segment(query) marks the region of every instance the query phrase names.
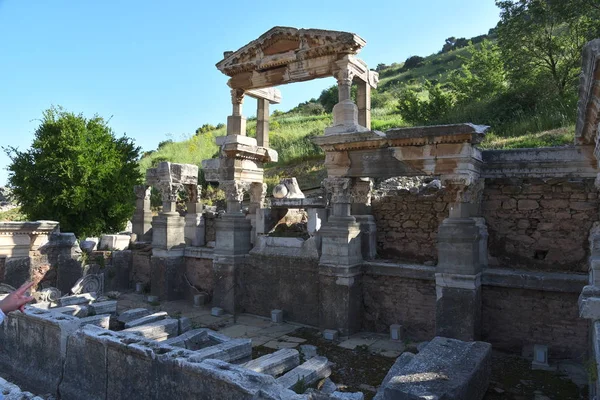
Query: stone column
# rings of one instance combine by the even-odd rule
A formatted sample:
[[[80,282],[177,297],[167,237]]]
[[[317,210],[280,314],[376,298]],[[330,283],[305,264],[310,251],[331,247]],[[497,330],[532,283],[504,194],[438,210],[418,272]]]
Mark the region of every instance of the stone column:
[[[361,237],[361,245],[362,257],[367,260],[375,258],[377,241],[376,236],[376,226],[374,217],[371,214],[371,200],[373,184],[371,178],[354,178],[352,189],[352,214],[360,225]]]
[[[357,97],[358,119],[358,124],[370,130],[371,128],[371,87],[369,83],[364,81],[360,80],[357,85]]]
[[[333,74],[338,83],[338,102],[333,109],[333,126],[329,127],[325,129],[325,135],[331,135],[345,133],[352,133],[366,131],[367,129],[359,125],[358,120],[358,109],[351,97],[351,87],[355,74],[352,68],[349,60],[345,59],[337,63],[339,70]]]
[[[174,185],[169,182],[159,182],[157,188],[161,191],[163,210],[152,219],[152,240],[151,275],[151,293],[163,300],[175,300],[183,297],[183,290],[182,280],[184,269],[183,259],[185,244],[185,221],[176,210],[177,194],[182,185]]]
[[[252,244],[256,244],[256,230],[257,224],[261,224],[262,221],[257,221],[257,218],[264,217],[265,213],[263,211],[262,213],[258,210],[264,209],[265,200],[266,198],[267,184],[258,182],[254,182],[249,185],[250,202],[248,215],[246,217],[251,223],[252,228],[251,235],[251,240]]]
[[[203,214],[203,206],[200,200],[201,187],[197,185],[185,185],[188,196],[187,208],[187,212],[185,216],[185,245],[197,247],[205,245],[205,222]]]
[[[256,137],[258,146],[265,147],[269,147],[269,101],[265,99],[259,98],[257,101],[257,116]]]
[[[480,199],[483,188],[483,180],[478,180],[472,183],[465,183],[457,185],[450,184],[446,185],[449,190],[456,190],[456,202],[450,205],[449,218],[445,219],[439,227],[438,236],[438,263],[436,269],[436,335],[468,341],[479,340],[481,328],[481,297],[482,245],[481,241],[483,228],[488,233],[482,220],[473,214],[478,212]]]
[[[132,231],[136,234],[138,242],[150,242],[152,238],[151,226],[152,222],[151,204],[150,203],[151,187],[146,185],[136,185],[134,188],[134,192],[136,196],[136,209],[135,209],[132,221]]]
[[[320,299],[320,326],[324,329],[337,329],[344,335],[348,335],[360,329],[360,316],[362,304],[362,281],[360,267],[362,262],[361,247],[360,226],[350,212],[352,199],[351,192],[351,186],[352,182],[350,178],[329,177],[323,181],[330,203],[331,213],[326,224],[319,231],[322,244],[322,252],[319,265]]]
[[[240,89],[232,89],[231,92],[233,109],[232,111],[232,115],[227,117],[227,135],[239,135],[246,136],[246,119],[242,115],[242,106],[244,98],[244,90]]]
[[[213,268],[214,287],[213,294],[213,306],[220,307],[231,313],[236,313],[237,272],[238,268],[244,261],[246,256],[251,249],[251,223],[241,211],[241,203],[243,199],[244,192],[248,190],[248,184],[240,181],[223,181],[219,186],[225,193],[227,201],[227,211],[221,218],[217,219],[216,228],[216,244],[214,253]]]

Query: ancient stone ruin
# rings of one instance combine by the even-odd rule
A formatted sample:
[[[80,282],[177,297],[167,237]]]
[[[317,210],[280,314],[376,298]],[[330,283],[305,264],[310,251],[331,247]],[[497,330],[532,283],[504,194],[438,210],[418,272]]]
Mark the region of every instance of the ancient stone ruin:
[[[206,180],[218,185],[226,195],[225,211],[202,205],[197,166],[163,162],[147,172],[145,185],[136,188],[137,208],[133,218],[134,240],[127,251],[90,251],[94,263],[83,269],[74,238],[58,231],[55,222],[0,224],[0,265],[4,282],[15,286],[33,277],[45,290],[37,306],[11,315],[0,331],[6,352],[0,353],[0,366],[14,376],[29,376],[24,367],[40,371],[29,383],[15,382],[33,393],[59,392],[62,398],[219,398],[244,399],[361,398],[362,394],[326,394],[314,391],[297,394],[289,390],[300,378],[315,381],[327,375],[328,361],[317,356],[301,363],[295,351],[280,351],[251,361],[250,339],[230,339],[205,328],[188,330],[180,320],[138,309],[117,314],[111,299],[102,301],[86,287],[107,291],[146,287],[156,300],[180,300],[213,306],[216,313],[251,314],[318,327],[327,336],[348,336],[360,331],[389,333],[398,341],[400,331],[412,339],[431,342],[416,355],[402,354],[379,388],[377,399],[418,398],[482,399],[489,379],[491,347],[531,357],[534,366],[545,367],[550,359],[598,360],[600,327],[598,149],[600,113],[600,39],[586,45],[575,144],[566,147],[483,151],[478,147],[489,128],[469,123],[372,131],[370,124],[370,92],[379,79],[356,55],[366,42],[353,33],[276,27],[236,51],[226,52],[216,68],[231,78],[232,115],[228,117],[227,136],[218,138],[219,158],[202,162]],[[331,76],[337,78],[339,93],[332,126],[313,141],[324,150],[327,173],[320,195],[305,196],[293,176],[283,180],[268,199],[263,176],[264,163],[277,161],[277,153],[269,147],[269,104],[280,102],[281,94],[274,86]],[[247,136],[242,104],[247,97],[257,99],[257,138]],[[273,234],[281,219],[298,217],[306,230],[286,238]],[[162,212],[152,217],[149,200],[152,186],[162,194]],[[188,198],[184,216],[175,205],[181,192]],[[350,95],[351,85],[358,85],[356,105]]]

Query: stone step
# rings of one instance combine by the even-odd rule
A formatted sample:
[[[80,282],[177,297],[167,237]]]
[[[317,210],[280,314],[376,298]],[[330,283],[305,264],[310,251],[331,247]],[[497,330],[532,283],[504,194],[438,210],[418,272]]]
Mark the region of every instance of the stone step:
[[[177,336],[179,325],[178,320],[174,319],[165,319],[157,321],[151,322],[147,324],[137,326],[125,329],[121,332],[130,332],[144,337],[145,338],[160,341],[166,340],[171,337]]]
[[[286,388],[291,389],[301,380],[305,386],[310,386],[318,380],[328,377],[331,373],[330,365],[326,357],[318,356],[309,360],[278,378],[277,377],[277,382]]]
[[[153,322],[159,321],[164,319],[168,317],[167,313],[163,311],[164,312],[159,312],[152,314],[147,315],[129,322],[125,323],[125,328],[132,328],[138,326],[147,324]]]
[[[97,298],[96,293],[86,293],[75,295],[62,297],[58,299],[58,304],[61,306],[77,305],[84,304],[88,304]]]
[[[117,308],[117,301],[115,300],[109,300],[111,301],[107,301],[92,303],[88,306],[97,314],[116,314]]]
[[[173,346],[180,347],[191,350],[196,350],[201,348],[203,344],[209,341],[208,330],[204,328],[191,330],[178,336],[168,339],[162,343]]]
[[[208,359],[216,359],[228,362],[232,362],[246,358],[251,357],[252,351],[251,339],[231,339],[231,340],[212,346],[204,348],[195,352],[195,354],[188,359],[193,362],[199,362]]]
[[[145,308],[137,308],[135,309],[131,309],[126,311],[122,313],[118,316],[117,320],[123,323],[127,323],[134,320],[141,318],[150,314],[152,313],[147,309]]]
[[[299,352],[294,349],[282,349],[255,359],[243,364],[244,367],[257,372],[262,373],[276,377],[298,366],[300,362]]]
[[[88,316],[89,310],[88,305],[70,305],[68,306],[52,308],[48,309],[48,311],[56,313],[65,314],[80,317],[84,317]]]

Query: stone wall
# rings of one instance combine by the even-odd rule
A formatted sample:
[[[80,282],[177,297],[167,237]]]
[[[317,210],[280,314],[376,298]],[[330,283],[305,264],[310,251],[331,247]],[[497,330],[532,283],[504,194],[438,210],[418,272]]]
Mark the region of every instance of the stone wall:
[[[319,326],[319,287],[318,260],[281,256],[249,255],[247,261],[237,274],[237,282],[239,291],[240,311],[269,317],[272,309],[280,309],[284,311],[284,318],[292,321],[315,326]]]
[[[185,257],[185,275],[189,283],[201,291],[204,291],[208,293],[212,296],[213,286],[213,259]]]
[[[206,243],[210,242],[214,242],[216,239],[216,220],[218,217],[218,213],[206,211],[204,215],[205,217],[205,241]]]
[[[487,222],[489,234],[488,248],[490,259],[490,267],[497,266],[512,268],[587,272],[588,242],[589,231],[593,223],[599,220],[598,210],[600,205],[593,179],[570,180],[566,179],[506,179],[486,179],[482,205],[483,215]]]
[[[577,302],[578,293],[552,292],[500,287],[484,286],[482,290],[482,340],[490,342],[495,348],[517,353],[521,353],[524,348],[531,350],[533,344],[548,344],[550,357],[584,359],[588,343],[588,320],[579,318],[579,314]]]
[[[414,340],[428,340],[435,336],[435,317],[436,297],[435,280],[414,279],[390,275],[383,275],[366,272],[363,277],[363,330],[388,333],[390,324],[399,324],[403,326],[408,337]]]
[[[142,283],[143,285],[147,285],[149,290],[149,286],[151,278],[151,249],[136,249],[132,251],[132,258],[131,279],[134,284],[138,282]]]
[[[448,202],[453,199],[453,195],[444,190],[414,194],[405,189],[399,189],[376,194],[372,202],[372,213],[375,218],[377,227],[377,249],[379,257],[389,259],[395,259],[410,262],[437,262],[437,251],[436,247],[438,226],[448,215]]]

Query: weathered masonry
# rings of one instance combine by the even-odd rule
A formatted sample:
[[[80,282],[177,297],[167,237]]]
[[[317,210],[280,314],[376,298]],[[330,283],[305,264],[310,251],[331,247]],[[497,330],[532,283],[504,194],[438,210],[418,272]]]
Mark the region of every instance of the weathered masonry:
[[[373,131],[370,125],[370,92],[379,78],[356,56],[366,42],[353,33],[276,27],[236,51],[226,53],[216,67],[228,76],[232,97],[232,114],[228,119],[227,135],[218,139],[219,158],[202,162],[207,181],[216,182],[226,195],[226,210],[206,208],[200,201],[197,166],[163,162],[147,173],[146,184],[135,189],[138,200],[133,222],[137,240],[128,251],[111,253],[108,263],[118,277],[112,285],[132,287],[135,283],[148,284],[152,293],[162,299],[192,298],[203,292],[213,305],[234,314],[244,312],[267,316],[275,309],[283,311],[286,319],[349,335],[360,330],[383,332],[400,323],[413,340],[428,340],[438,336],[466,341],[485,340],[498,349],[529,353],[535,344],[548,345],[550,358],[585,358],[590,354],[600,358],[600,273],[598,173],[600,105],[600,39],[586,45],[575,144],[565,147],[484,151],[478,147],[489,128],[470,123]],[[334,110],[334,124],[313,140],[324,150],[327,173],[321,197],[306,197],[291,176],[275,188],[273,198],[268,200],[263,175],[264,163],[277,161],[277,153],[269,147],[269,104],[280,102],[281,94],[274,86],[332,76],[338,81],[339,101]],[[5,235],[28,234],[3,247],[4,279],[15,284],[33,273],[39,249],[56,249],[48,252],[47,281],[56,286],[77,278],[53,260],[75,260],[69,235],[56,233],[38,248],[35,240],[54,228],[42,222],[40,226],[0,226]],[[76,332],[72,345],[87,340],[109,348],[127,345],[117,333]],[[248,97],[257,99],[257,138],[247,136],[241,106]],[[275,227],[282,221],[294,218],[307,226],[297,237],[278,237]],[[149,199],[151,186],[162,193],[163,205],[160,215],[152,217]],[[187,214],[181,215],[175,204],[180,191],[187,192]],[[152,360],[169,373],[176,371],[169,356]],[[197,372],[223,368],[217,364],[191,368]],[[358,86],[356,104],[350,95],[352,84]],[[406,371],[416,368],[418,360],[407,364]],[[413,182],[412,186],[393,183]]]
[[[394,129],[383,132],[369,130],[370,88],[376,85],[378,76],[356,57],[365,41],[351,33],[276,27],[237,51],[228,53],[216,66],[230,78],[233,108],[226,137],[219,138],[220,157],[203,163],[207,180],[219,183],[227,198],[226,212],[206,211],[198,200],[194,167],[165,163],[149,173],[147,186],[140,189],[140,206],[133,229],[153,245],[151,257],[132,255],[135,276],[147,276],[154,294],[165,298],[190,297],[197,289],[208,293],[213,305],[230,311],[269,315],[271,309],[283,309],[287,319],[349,334],[360,330],[387,331],[392,324],[401,323],[414,339],[428,339],[436,335],[468,340],[483,339],[500,348],[521,352],[537,343],[547,344],[553,357],[583,357],[587,351],[588,321],[579,317],[577,299],[586,283],[591,250],[589,239],[598,221],[597,157],[595,150],[598,109],[595,85],[590,88],[589,79],[582,83],[582,99],[576,144],[566,147],[482,152],[477,146],[489,128],[470,124]],[[334,109],[334,124],[313,141],[323,148],[328,176],[323,183],[323,197],[305,198],[293,179],[281,183],[276,197],[267,203],[262,164],[278,159],[275,151],[268,147],[268,104],[279,101],[281,94],[272,86],[333,75],[339,84],[339,102]],[[308,217],[306,237],[277,237],[269,233],[283,216],[304,209]],[[246,95],[259,99],[257,138],[247,137],[241,106]],[[421,190],[402,188],[373,189],[373,182],[398,177],[417,177],[431,183]],[[158,186],[164,197],[163,213],[150,222],[147,187]],[[171,211],[177,189],[187,188],[190,200],[185,218]],[[358,105],[348,96],[351,84],[358,84]],[[249,200],[247,209],[241,210],[244,199]]]

